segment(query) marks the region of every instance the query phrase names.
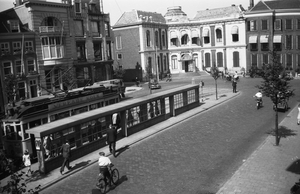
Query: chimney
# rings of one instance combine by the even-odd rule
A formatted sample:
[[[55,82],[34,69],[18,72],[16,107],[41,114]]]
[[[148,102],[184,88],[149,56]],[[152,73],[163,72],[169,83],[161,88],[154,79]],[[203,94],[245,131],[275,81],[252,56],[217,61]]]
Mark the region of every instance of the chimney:
[[[249,8],[250,10],[253,6],[254,8],[254,0],[250,0],[250,4]]]
[[[15,0],[14,6],[16,7],[22,5],[22,0]]]

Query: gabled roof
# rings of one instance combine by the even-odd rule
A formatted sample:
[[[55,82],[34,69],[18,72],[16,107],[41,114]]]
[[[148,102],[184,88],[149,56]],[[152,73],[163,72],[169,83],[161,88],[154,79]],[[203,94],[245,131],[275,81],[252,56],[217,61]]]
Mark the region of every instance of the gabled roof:
[[[18,20],[20,25],[20,30],[21,32],[25,32],[29,30],[24,29],[19,18],[15,12],[16,11],[12,8],[7,10],[6,10],[2,12],[0,12],[0,33],[10,33],[10,26],[8,22],[10,20]]]
[[[199,11],[197,11],[197,13],[193,20],[206,20],[220,18],[236,17],[241,15],[244,10],[243,7],[239,6],[231,5],[233,6],[221,8],[210,9]]]
[[[129,12],[124,12],[114,26],[121,26],[126,25],[137,24],[142,22],[161,23],[165,24],[166,22],[162,14],[154,12],[149,12],[137,10],[133,10]]]
[[[251,10],[250,8],[250,12],[255,11],[262,11],[284,9],[299,9],[300,7],[300,1],[298,0],[276,0],[266,1],[260,0]]]

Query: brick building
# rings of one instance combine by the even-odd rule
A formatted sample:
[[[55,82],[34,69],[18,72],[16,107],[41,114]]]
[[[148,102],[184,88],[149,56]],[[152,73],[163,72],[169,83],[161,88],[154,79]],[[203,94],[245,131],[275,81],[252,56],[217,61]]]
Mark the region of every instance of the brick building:
[[[299,55],[300,43],[300,3],[298,0],[260,1],[256,4],[251,0],[251,6],[244,16],[247,21],[246,38],[248,47],[247,50],[247,69],[253,67],[262,68],[263,64],[267,64],[270,63],[270,51],[275,50],[280,54],[280,61],[288,72],[295,73],[295,71],[300,71],[300,53]]]

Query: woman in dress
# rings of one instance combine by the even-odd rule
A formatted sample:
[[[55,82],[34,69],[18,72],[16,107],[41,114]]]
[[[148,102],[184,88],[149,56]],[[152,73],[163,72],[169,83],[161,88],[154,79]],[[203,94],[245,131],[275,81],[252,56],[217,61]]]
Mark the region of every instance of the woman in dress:
[[[28,176],[29,171],[32,175],[31,166],[30,155],[27,149],[26,149],[23,156],[23,162],[24,164],[27,168],[26,176]]]

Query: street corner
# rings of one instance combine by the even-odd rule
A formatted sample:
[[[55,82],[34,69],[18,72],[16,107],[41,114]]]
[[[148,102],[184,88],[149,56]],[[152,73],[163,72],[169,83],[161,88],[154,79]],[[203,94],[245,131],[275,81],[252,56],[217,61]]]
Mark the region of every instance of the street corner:
[[[128,87],[126,87],[125,94],[132,93],[138,91],[142,89],[142,87],[132,86]]]

